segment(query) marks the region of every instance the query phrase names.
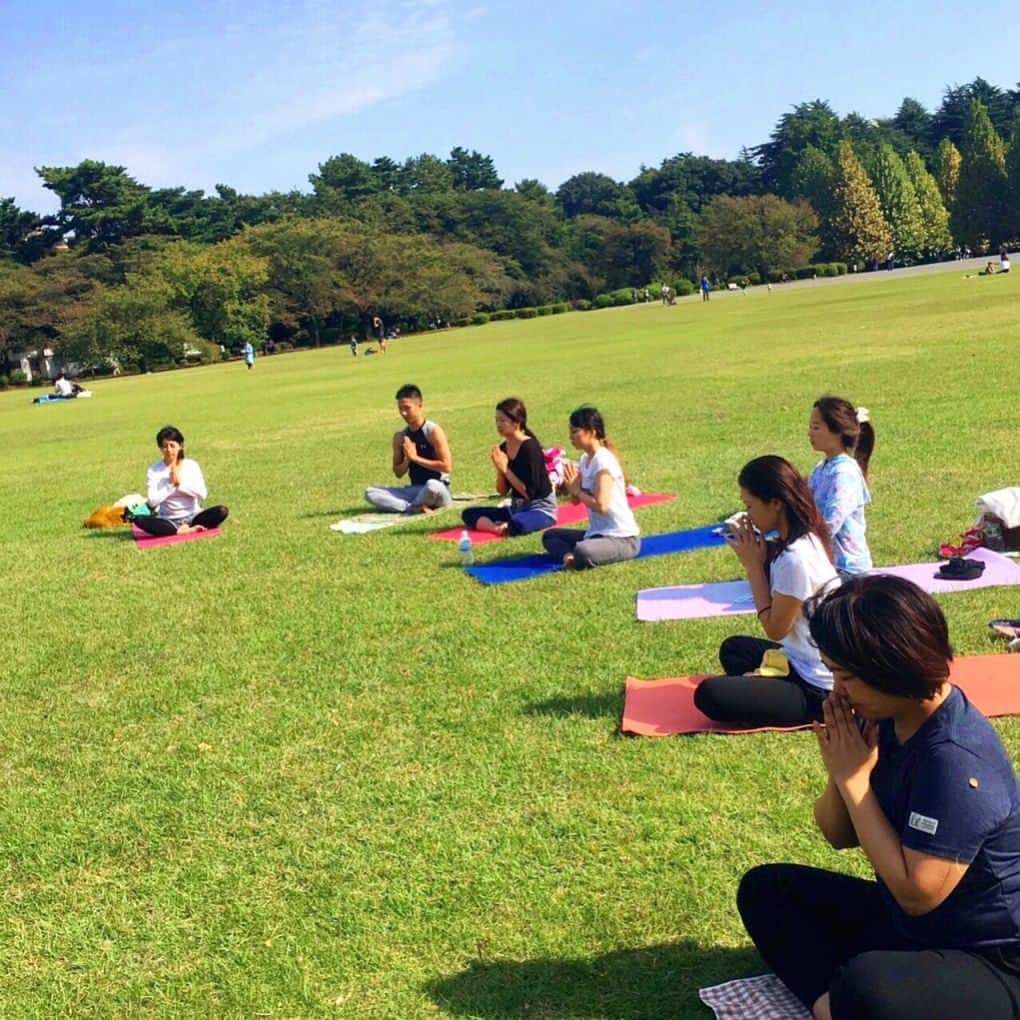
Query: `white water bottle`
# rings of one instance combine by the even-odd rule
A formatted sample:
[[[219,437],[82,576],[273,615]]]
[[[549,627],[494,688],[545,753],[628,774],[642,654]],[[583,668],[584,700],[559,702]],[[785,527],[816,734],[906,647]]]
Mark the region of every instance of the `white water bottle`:
[[[461,565],[466,567],[473,564],[473,547],[470,536],[467,529],[463,529],[458,542],[458,550],[460,557]]]

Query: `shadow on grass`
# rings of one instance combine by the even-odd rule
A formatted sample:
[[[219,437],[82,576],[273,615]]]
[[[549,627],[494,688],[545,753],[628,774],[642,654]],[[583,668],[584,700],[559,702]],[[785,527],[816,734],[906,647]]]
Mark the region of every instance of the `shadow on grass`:
[[[116,528],[114,529],[83,529],[83,533],[81,537],[90,539],[123,540],[133,540],[133,536],[130,528]]]
[[[764,971],[760,960],[753,949],[706,948],[691,940],[611,952],[588,959],[541,958],[523,961],[471,961],[463,971],[428,983],[424,989],[438,1007],[454,1015],[484,1018],[530,1017],[555,1018],[610,1017],[616,1020],[647,1020],[669,1016],[707,1017],[710,1011],[698,1000],[697,988]]]
[[[299,519],[314,519],[326,517],[344,518],[365,513],[369,513],[373,511],[372,507],[364,502],[360,504],[336,509],[309,512],[298,515]]]
[[[558,697],[526,705],[523,710],[524,715],[559,717],[557,718],[580,717],[595,719],[610,717],[618,719],[622,711],[623,698],[622,694],[603,693],[570,697]]]

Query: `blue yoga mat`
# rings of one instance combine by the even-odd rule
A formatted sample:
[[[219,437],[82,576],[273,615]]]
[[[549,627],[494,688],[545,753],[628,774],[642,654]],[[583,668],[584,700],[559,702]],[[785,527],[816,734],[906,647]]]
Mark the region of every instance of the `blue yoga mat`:
[[[485,584],[498,584],[521,580],[561,570],[563,565],[544,554],[534,554],[526,556],[515,557],[467,567],[466,572]],[[638,558],[663,555],[726,544],[718,522],[706,526],[642,537]]]

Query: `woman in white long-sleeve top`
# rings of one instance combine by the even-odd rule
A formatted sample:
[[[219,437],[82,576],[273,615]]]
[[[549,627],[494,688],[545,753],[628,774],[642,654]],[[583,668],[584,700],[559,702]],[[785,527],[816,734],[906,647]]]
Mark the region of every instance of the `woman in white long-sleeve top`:
[[[146,481],[147,503],[152,511],[151,515],[134,517],[134,524],[150,535],[165,536],[218,527],[229,515],[227,507],[220,505],[202,509],[200,501],[207,496],[206,484],[200,467],[196,461],[184,456],[184,438],[181,432],[173,426],[166,426],[157,433],[156,442],[163,456],[148,467]]]

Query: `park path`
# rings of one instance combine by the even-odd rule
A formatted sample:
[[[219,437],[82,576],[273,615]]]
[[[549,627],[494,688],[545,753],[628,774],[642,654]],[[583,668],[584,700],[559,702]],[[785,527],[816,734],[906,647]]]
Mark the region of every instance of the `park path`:
[[[774,292],[800,288],[833,285],[843,285],[883,281],[909,276],[956,272],[962,276],[976,273],[983,270],[989,261],[993,262],[998,273],[999,260],[997,254],[993,257],[985,256],[962,260],[951,260],[886,270],[882,269],[870,272],[848,273],[842,276],[832,277],[819,277],[815,279],[793,280],[786,283],[777,283],[772,285]],[[741,295],[740,291],[729,291],[717,288],[712,291],[713,298],[723,295]],[[751,292],[760,292],[767,289],[764,284],[747,289]],[[700,300],[700,293],[685,296],[682,300]]]

